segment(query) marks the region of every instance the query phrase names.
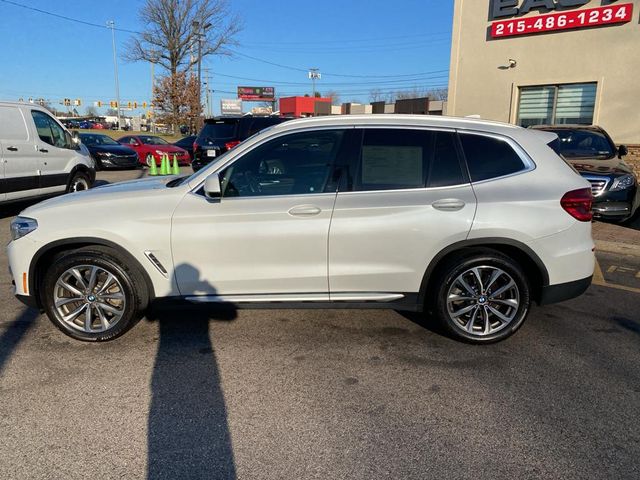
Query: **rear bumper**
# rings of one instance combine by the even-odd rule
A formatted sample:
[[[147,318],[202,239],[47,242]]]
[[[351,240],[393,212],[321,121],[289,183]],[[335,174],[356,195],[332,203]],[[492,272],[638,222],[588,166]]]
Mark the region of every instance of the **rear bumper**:
[[[592,283],[592,276],[590,276],[579,280],[555,285],[544,286],[541,291],[539,303],[541,305],[546,305],[563,301],[578,297],[584,293]]]

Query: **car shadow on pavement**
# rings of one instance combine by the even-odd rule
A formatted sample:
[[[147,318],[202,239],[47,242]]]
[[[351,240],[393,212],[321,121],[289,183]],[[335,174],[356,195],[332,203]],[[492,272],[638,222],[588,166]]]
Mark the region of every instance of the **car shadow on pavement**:
[[[30,308],[25,308],[16,319],[9,323],[4,331],[0,336],[0,372],[1,374],[5,365],[27,333],[34,325],[39,314],[37,310]]]
[[[237,312],[234,307],[223,305],[214,308],[179,304],[155,309],[146,318],[159,324],[159,343],[151,381],[152,396],[148,421],[148,461],[147,476],[148,480],[192,478],[236,479],[236,474],[232,444],[220,374],[209,329],[211,321],[230,321],[236,318]],[[199,273],[194,267],[182,265],[176,268],[198,279]],[[207,282],[201,282],[202,286],[208,286]]]

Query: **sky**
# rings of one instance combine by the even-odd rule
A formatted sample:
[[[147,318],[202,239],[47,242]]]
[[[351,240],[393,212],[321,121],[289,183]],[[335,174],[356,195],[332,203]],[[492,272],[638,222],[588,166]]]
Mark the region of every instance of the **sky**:
[[[370,102],[370,90],[377,88],[384,92],[418,88],[446,87],[450,53],[453,0],[326,0],[315,2],[295,0],[264,1],[252,0],[229,0],[231,10],[241,18],[243,27],[238,37],[237,55],[230,57],[207,57],[202,64],[211,77],[213,114],[219,113],[220,98],[234,98],[237,86],[275,86],[277,97],[311,93],[312,87],[306,71],[312,67],[318,68],[323,76],[316,84],[316,90],[322,93],[332,90],[339,92],[341,101]],[[89,1],[85,0],[0,0],[0,66],[0,100],[13,100],[43,97],[55,104],[63,98],[82,99],[81,113],[96,101],[108,102],[115,99],[114,67],[111,31],[19,7],[16,3],[86,22],[102,25],[113,19],[117,28],[140,32],[144,27],[137,17],[144,0]],[[120,56],[131,33],[115,31],[121,103],[150,101],[151,93],[151,68],[149,62],[128,63]],[[162,71],[156,66],[156,75],[163,75]]]

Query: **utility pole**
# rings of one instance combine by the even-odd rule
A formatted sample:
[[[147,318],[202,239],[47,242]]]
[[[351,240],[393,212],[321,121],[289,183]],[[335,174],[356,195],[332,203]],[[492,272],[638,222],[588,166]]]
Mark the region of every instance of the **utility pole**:
[[[117,116],[118,130],[120,130],[122,126],[121,124],[120,105],[119,88],[119,84],[117,63],[117,59],[115,39],[115,22],[112,20],[107,22],[107,27],[111,29],[112,33],[113,58],[114,62],[115,88],[117,107]]]
[[[196,31],[195,35],[197,39],[197,64],[198,86],[198,104],[201,111],[202,109],[201,93],[202,89],[202,78],[201,74],[202,68],[201,69],[202,59],[202,41],[204,37],[205,39],[207,29],[211,27],[211,23],[203,24],[198,21],[193,21],[192,26]]]
[[[316,86],[315,84],[316,80],[320,80],[321,78],[321,73],[320,73],[318,68],[310,68],[308,74],[310,80],[311,78],[312,82],[312,97],[315,98],[316,92]]]

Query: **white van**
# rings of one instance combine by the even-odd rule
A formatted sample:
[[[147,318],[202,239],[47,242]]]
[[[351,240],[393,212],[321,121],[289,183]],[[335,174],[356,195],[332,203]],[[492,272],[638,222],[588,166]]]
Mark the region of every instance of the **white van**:
[[[80,143],[44,108],[36,104],[9,102],[0,102],[0,157],[2,166],[0,170],[0,202],[4,202],[28,198],[89,189],[95,178],[95,167],[87,149]]]

